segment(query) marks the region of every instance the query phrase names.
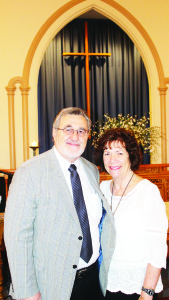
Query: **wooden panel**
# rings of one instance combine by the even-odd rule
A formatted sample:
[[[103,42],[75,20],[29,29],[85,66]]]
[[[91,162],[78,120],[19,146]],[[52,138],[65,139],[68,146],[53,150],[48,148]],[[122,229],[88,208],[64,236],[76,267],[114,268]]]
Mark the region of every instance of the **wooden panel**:
[[[4,176],[5,180],[5,184],[6,196],[6,200],[8,195],[9,180],[9,176],[12,177],[12,176],[15,172],[15,169],[1,169],[0,172],[1,176]]]

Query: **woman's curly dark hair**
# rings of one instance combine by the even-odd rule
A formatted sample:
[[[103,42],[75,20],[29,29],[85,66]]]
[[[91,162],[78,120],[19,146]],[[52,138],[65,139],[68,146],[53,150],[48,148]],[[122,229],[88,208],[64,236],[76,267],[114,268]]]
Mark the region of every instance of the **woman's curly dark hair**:
[[[122,145],[124,145],[125,148],[129,155],[129,159],[131,164],[131,170],[134,171],[138,170],[142,160],[142,153],[139,146],[137,141],[133,133],[130,131],[123,128],[113,128],[108,130],[101,136],[97,142],[97,148],[95,149],[94,156],[96,164],[96,165],[100,167],[100,171],[103,172],[103,171],[107,172],[104,166],[103,157],[103,153],[105,149],[105,147],[107,143],[110,145],[112,141],[120,141]]]

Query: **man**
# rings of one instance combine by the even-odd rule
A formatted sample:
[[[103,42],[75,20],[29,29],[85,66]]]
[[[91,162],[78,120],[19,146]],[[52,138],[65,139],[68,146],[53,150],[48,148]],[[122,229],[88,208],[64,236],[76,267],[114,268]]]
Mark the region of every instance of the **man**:
[[[26,162],[17,169],[10,187],[5,213],[4,234],[12,280],[12,294],[14,299],[39,300],[81,300],[85,299],[92,300],[98,299],[99,289],[97,262],[100,261],[100,283],[102,291],[106,294],[108,268],[113,252],[115,239],[113,218],[110,209],[99,188],[99,175],[96,167],[81,156],[85,149],[91,125],[90,120],[84,111],[78,108],[66,108],[61,111],[56,118],[53,125],[54,148]],[[100,242],[99,228],[102,228],[101,239],[102,253],[99,257]]]

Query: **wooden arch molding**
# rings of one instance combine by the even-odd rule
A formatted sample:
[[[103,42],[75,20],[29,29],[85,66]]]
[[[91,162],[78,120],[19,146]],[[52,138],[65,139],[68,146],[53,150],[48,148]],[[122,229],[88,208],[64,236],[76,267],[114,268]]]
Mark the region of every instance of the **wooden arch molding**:
[[[52,14],[49,18],[42,26],[33,40],[26,57],[23,70],[23,77],[16,77],[11,79],[8,84],[6,88],[8,94],[9,110],[9,129],[10,151],[10,168],[14,169],[16,168],[15,147],[15,136],[14,113],[14,93],[16,89],[15,85],[19,82],[22,98],[22,107],[23,129],[23,157],[26,161],[29,157],[29,143],[28,120],[28,103],[29,81],[30,71],[33,59],[38,46],[42,38],[53,23],[63,14],[72,8],[81,3],[86,3],[86,10],[94,9],[98,11],[104,15],[104,11],[98,6],[96,1],[92,4],[85,0],[73,0],[59,8],[54,14]],[[100,2],[103,2],[115,9],[123,15],[135,26],[142,36],[147,44],[152,54],[157,70],[159,81],[159,86],[158,88],[160,96],[161,110],[161,129],[164,135],[161,145],[162,149],[162,163],[166,163],[167,159],[166,132],[166,98],[167,84],[169,84],[169,78],[164,78],[164,74],[162,64],[157,50],[150,37],[144,28],[132,14],[127,11],[124,7],[117,3],[113,0],[100,0]]]

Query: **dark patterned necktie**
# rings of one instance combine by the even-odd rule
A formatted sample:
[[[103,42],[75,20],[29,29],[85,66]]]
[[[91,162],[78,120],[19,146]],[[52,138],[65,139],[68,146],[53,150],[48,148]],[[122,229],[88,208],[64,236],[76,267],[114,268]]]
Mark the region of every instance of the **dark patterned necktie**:
[[[81,184],[79,176],[76,170],[76,166],[72,163],[68,169],[70,171],[70,175],[72,187],[74,202],[74,203],[78,216],[82,231],[83,235],[83,241],[80,256],[86,263],[88,263],[93,253],[91,236],[88,218],[86,207],[84,200]]]

